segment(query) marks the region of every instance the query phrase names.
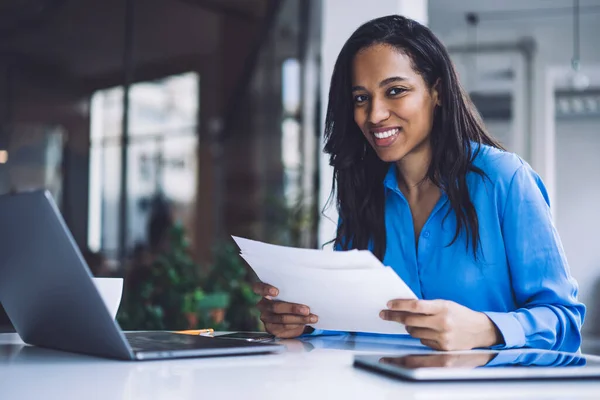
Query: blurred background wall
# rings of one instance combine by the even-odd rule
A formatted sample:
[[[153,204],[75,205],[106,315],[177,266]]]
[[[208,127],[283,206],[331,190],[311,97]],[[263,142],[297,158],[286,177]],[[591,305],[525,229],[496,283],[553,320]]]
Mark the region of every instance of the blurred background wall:
[[[322,150],[322,131],[329,81],[335,60],[344,41],[364,21],[387,14],[401,13],[428,25],[448,47],[461,78],[492,133],[510,149],[523,157],[542,175],[551,195],[555,220],[590,316],[584,330],[600,334],[600,255],[595,250],[600,213],[596,204],[600,198],[600,49],[598,45],[600,0],[508,0],[499,2],[470,0],[119,0],[5,0],[0,3],[0,193],[46,187],[52,192],[76,241],[95,274],[127,277],[131,267],[161,246],[160,210],[167,208],[166,224],[176,221],[183,227],[195,269],[223,268],[215,249],[230,243],[229,234],[289,245],[319,248],[333,238],[337,217],[333,208],[321,214],[331,191],[331,171]]]

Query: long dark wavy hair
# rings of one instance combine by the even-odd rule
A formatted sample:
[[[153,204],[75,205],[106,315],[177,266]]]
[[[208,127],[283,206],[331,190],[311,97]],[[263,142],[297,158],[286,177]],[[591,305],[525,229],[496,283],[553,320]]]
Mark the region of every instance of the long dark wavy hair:
[[[336,61],[331,81],[325,127],[325,152],[330,155],[330,164],[333,168],[334,180],[329,205],[337,188],[337,207],[340,218],[334,245],[342,249],[370,249],[382,261],[386,248],[386,234],[384,214],[385,204],[383,180],[391,164],[382,161],[368,143],[354,120],[354,105],[351,91],[352,83],[352,63],[355,56],[360,50],[376,44],[384,44],[392,46],[410,58],[414,69],[424,80],[430,91],[439,79],[441,107],[436,107],[430,138],[432,157],[426,177],[447,194],[451,208],[446,216],[453,210],[457,222],[455,235],[449,246],[456,241],[464,228],[466,235],[466,247],[470,242],[475,259],[480,242],[478,217],[470,197],[466,181],[467,174],[472,171],[484,177],[484,172],[472,164],[482,144],[503,149],[486,131],[483,123],[471,100],[462,88],[447,50],[429,29],[415,21],[398,15],[391,15],[369,21],[357,29],[344,45]]]

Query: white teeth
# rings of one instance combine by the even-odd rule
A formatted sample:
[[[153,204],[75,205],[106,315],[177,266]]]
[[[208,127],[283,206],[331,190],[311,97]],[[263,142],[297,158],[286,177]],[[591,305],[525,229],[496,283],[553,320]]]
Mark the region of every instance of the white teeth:
[[[386,131],[381,132],[373,133],[376,138],[380,139],[384,139],[392,136],[398,133],[399,131],[399,129],[398,128],[394,128]]]

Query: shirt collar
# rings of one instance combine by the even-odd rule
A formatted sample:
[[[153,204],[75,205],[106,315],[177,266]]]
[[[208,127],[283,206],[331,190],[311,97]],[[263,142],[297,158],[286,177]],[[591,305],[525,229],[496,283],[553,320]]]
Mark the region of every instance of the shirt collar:
[[[391,163],[386,175],[383,181],[385,192],[390,191],[395,192],[404,198],[404,195],[399,188],[398,184],[397,173],[398,175],[397,169],[395,163]],[[441,196],[444,200],[447,196],[443,189],[441,189]]]
[[[383,182],[386,189],[387,190],[395,191],[399,191],[397,176],[397,169],[395,164],[391,162],[387,173],[385,177]]]

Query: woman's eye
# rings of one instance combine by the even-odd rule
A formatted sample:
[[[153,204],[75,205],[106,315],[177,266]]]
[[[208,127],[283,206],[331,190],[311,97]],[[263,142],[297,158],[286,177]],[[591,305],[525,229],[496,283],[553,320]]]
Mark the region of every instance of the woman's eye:
[[[366,101],[367,100],[367,96],[363,95],[357,95],[355,96],[354,97],[354,102],[357,103],[362,103]]]
[[[400,88],[390,88],[388,91],[388,95],[394,96],[397,95],[401,94],[406,91],[406,89]]]

